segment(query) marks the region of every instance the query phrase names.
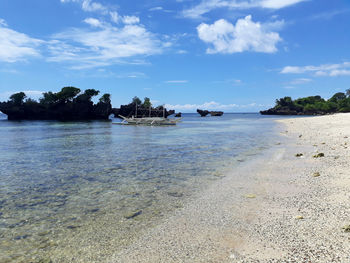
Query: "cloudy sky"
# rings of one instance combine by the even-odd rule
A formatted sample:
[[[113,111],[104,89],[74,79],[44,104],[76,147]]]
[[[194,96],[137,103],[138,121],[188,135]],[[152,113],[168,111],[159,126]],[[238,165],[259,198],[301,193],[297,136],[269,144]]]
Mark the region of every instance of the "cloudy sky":
[[[22,91],[33,98],[38,98],[43,91],[58,91],[65,86],[75,86],[82,89],[95,88],[104,93],[111,93],[114,106],[128,103],[133,96],[150,97],[155,104],[164,104],[184,112],[191,112],[197,108],[218,109],[234,112],[248,112],[260,110],[273,105],[276,98],[289,95],[295,98],[310,95],[329,97],[334,93],[350,88],[350,1],[342,0],[165,0],[0,0],[0,100],[6,100],[11,93]]]

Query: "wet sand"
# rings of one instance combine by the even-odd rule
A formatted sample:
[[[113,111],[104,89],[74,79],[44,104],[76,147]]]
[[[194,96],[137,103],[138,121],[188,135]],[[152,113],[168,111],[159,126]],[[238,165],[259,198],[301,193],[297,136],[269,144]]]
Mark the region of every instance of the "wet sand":
[[[192,201],[166,219],[159,225],[141,234],[137,241],[130,245],[124,247],[107,261],[110,262],[246,262],[350,262],[350,234],[343,228],[350,223],[350,157],[349,153],[350,139],[350,114],[337,114],[328,116],[287,119],[279,121],[281,128],[280,137],[276,137],[276,145],[254,160],[245,162],[220,181],[215,182]]]

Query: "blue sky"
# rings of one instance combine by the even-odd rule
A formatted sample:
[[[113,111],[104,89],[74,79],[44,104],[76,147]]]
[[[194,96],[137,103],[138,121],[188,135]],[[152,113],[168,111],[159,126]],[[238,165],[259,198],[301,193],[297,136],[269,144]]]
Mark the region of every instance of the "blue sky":
[[[231,112],[246,112],[257,111],[272,106],[276,98],[289,95],[294,98],[317,94],[327,98],[336,92],[350,88],[350,1],[342,0],[149,0],[118,0],[0,0],[0,100],[5,100],[14,92],[25,91],[27,95],[37,99],[43,91],[58,91],[65,86],[75,86],[81,89],[95,88],[104,93],[112,93],[112,102],[115,107],[129,102],[133,96],[150,97],[154,104],[163,104],[183,112],[193,112],[196,108],[215,109]]]

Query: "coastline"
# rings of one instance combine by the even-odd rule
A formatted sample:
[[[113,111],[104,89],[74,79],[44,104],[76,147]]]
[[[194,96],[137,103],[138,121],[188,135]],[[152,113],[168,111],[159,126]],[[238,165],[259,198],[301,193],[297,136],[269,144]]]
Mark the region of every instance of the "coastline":
[[[161,224],[141,235],[138,241],[116,253],[108,262],[345,262],[349,261],[350,252],[349,235],[341,228],[350,223],[350,210],[348,205],[350,180],[346,177],[349,166],[348,146],[350,133],[347,129],[350,124],[350,114],[336,114],[336,115],[278,120],[285,127],[281,134],[285,139],[276,138],[276,145],[254,160],[243,163],[229,175],[214,183],[195,200],[176,212]],[[316,153],[324,153],[325,157],[313,158]],[[302,158],[295,157],[296,153],[303,153]],[[321,173],[319,177],[311,176],[317,172]]]

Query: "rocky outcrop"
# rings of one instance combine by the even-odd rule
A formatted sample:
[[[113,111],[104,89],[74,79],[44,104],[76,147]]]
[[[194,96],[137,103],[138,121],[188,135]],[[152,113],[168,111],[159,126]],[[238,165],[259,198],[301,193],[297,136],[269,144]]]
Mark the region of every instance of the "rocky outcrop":
[[[211,116],[222,116],[224,113],[225,112],[219,111],[212,111],[210,112]]]
[[[302,115],[301,112],[298,112],[294,110],[291,110],[287,108],[280,108],[278,109],[272,108],[264,111],[260,111],[260,114],[265,115]]]
[[[206,110],[203,110],[197,109],[197,113],[198,113],[202,116],[200,117],[204,117],[207,116],[210,112]]]
[[[212,116],[221,116],[225,113],[221,111],[213,111],[203,110],[197,109],[197,112],[202,116],[200,117],[204,117],[208,115],[209,113]]]
[[[182,115],[182,113],[180,112],[178,113],[177,114],[176,112],[175,117],[181,117]]]

